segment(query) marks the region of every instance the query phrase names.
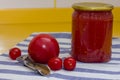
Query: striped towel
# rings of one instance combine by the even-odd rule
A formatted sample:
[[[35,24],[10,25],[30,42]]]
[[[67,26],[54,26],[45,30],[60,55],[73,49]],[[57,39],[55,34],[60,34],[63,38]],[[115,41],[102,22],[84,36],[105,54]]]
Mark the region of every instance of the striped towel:
[[[51,74],[47,76],[41,76],[28,68],[25,67],[21,64],[16,61],[11,60],[8,56],[8,52],[4,53],[5,54],[0,55],[0,80],[120,80],[120,38],[113,38],[112,49],[112,60],[110,62],[106,63],[85,63],[77,62],[76,69],[73,71],[67,71],[63,69],[62,69],[58,71],[51,71]],[[65,32],[61,33],[48,33],[54,36],[58,41],[60,45],[60,53],[59,57],[63,58],[70,55],[71,45],[71,33],[68,33]],[[30,41],[35,35],[40,34],[38,33],[34,33],[24,40],[25,41],[20,42],[17,44],[15,45],[18,47],[22,50],[22,55],[27,54],[28,45]]]

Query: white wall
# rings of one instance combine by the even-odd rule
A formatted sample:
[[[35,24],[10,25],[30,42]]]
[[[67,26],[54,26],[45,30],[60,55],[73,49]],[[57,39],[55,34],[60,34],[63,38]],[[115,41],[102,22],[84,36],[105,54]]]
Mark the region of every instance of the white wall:
[[[0,9],[9,8],[54,8],[54,2],[55,0],[0,0]],[[120,6],[120,0],[57,0],[56,1],[56,7],[60,8],[63,7],[71,7],[72,4],[76,2],[85,2],[86,1],[86,2],[90,1],[99,2],[103,2],[113,4],[115,6]]]
[[[53,4],[54,0],[0,0],[0,8],[53,8],[54,6],[54,2]]]

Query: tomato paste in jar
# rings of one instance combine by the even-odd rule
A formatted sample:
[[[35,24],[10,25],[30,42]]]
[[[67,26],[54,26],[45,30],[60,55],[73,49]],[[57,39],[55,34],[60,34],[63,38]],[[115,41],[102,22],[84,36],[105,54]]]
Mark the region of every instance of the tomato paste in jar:
[[[108,62],[111,58],[111,53],[112,39],[112,35],[113,17],[112,12],[113,6],[109,4],[100,3],[90,2],[85,2],[83,3],[77,3],[73,4],[73,6],[74,12],[72,16],[72,46],[71,55],[76,59],[79,61],[84,62],[90,62],[88,63],[97,62]]]

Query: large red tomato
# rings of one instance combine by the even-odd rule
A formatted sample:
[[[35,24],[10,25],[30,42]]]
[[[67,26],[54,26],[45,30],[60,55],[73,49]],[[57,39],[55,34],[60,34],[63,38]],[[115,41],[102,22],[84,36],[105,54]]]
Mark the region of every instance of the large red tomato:
[[[38,63],[47,63],[50,58],[57,57],[59,56],[59,45],[57,41],[54,37],[49,34],[39,34],[33,38],[30,42],[30,43],[28,47],[28,54],[30,58],[34,61]]]

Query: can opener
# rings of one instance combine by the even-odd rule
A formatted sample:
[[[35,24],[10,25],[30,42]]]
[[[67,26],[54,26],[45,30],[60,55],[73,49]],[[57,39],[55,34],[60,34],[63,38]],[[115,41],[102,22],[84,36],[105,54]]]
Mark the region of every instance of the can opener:
[[[17,61],[18,61],[23,64],[25,64],[23,65],[29,68],[43,76],[50,74],[50,70],[49,67],[44,64],[41,64],[33,62],[28,56],[29,55],[23,55],[19,57],[18,56]]]

